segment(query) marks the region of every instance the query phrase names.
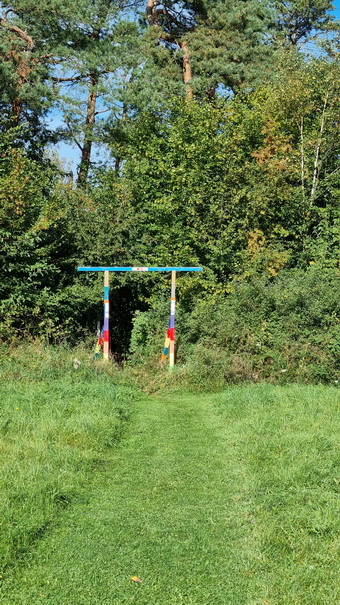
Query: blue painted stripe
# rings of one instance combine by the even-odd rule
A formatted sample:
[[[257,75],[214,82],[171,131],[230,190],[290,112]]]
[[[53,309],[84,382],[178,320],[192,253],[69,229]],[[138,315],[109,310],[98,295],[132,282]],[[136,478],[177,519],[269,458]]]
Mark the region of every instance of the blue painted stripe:
[[[104,300],[109,300],[109,287],[106,287],[105,285],[104,290]]]
[[[139,267],[78,267],[78,271],[82,272],[91,271],[102,272],[100,271],[121,272],[130,272],[134,271],[138,272]],[[147,267],[147,271],[152,272],[158,272],[173,271],[182,272],[186,271],[195,272],[199,272],[203,271],[203,267]]]

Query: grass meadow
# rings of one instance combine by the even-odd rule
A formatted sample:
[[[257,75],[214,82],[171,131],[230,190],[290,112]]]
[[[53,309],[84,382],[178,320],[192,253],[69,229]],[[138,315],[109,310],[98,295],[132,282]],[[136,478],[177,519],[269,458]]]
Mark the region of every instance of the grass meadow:
[[[19,557],[33,542],[37,540],[57,517],[61,510],[85,492],[94,470],[101,464],[108,452],[120,439],[129,415],[133,395],[131,389],[116,386],[108,374],[101,370],[100,363],[95,367],[88,360],[88,355],[77,350],[77,358],[66,350],[42,347],[38,345],[13,349],[2,349],[0,363],[0,565],[2,569]]]
[[[339,562],[340,476],[339,438],[340,420],[340,393],[337,388],[322,386],[291,385],[276,387],[263,384],[239,389],[233,388],[216,397],[215,402],[222,421],[232,427],[230,432],[236,455],[243,463],[245,482],[239,496],[239,514],[251,528],[248,538],[255,548],[255,556],[249,564],[247,573],[262,587],[264,604],[289,605],[300,603],[308,605],[335,604],[340,602]],[[244,478],[240,475],[241,484]]]
[[[140,396],[130,387],[117,384],[115,373],[77,353],[78,358],[49,348],[46,352],[38,347],[2,355],[1,392],[1,547],[3,571],[0,586],[1,605],[121,605],[332,605],[339,602],[338,550],[339,544],[339,389],[322,385],[282,385],[252,384],[228,387],[221,393],[160,393]],[[131,576],[141,577],[143,583],[134,583]]]

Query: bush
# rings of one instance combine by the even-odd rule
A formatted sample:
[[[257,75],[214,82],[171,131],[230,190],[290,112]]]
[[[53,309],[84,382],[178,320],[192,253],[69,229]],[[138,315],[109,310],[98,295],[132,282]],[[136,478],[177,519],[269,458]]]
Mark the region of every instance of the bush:
[[[221,294],[199,300],[192,312],[183,310],[179,313],[177,327],[177,360],[183,369],[178,371],[178,379],[201,388],[221,387],[226,382],[258,381],[263,380],[280,383],[293,381],[335,383],[339,379],[340,359],[340,335],[339,272],[335,269],[327,269],[313,266],[307,271],[297,269],[287,270],[274,280],[263,277],[252,278],[248,281],[233,284],[232,292],[227,295]],[[151,358],[156,359],[156,341],[160,352],[159,326],[164,326],[164,318],[158,306],[148,312],[138,316],[133,333],[134,343],[137,339],[137,333],[144,325],[144,334],[136,348],[135,363]]]

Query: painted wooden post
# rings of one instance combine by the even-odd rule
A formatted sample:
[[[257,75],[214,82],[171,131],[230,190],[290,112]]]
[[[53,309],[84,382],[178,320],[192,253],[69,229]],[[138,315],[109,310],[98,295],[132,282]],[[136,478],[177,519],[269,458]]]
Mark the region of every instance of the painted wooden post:
[[[169,337],[170,338],[169,365],[170,369],[173,369],[175,362],[175,323],[176,301],[176,271],[171,271],[171,299],[170,314]]]
[[[110,348],[110,311],[109,288],[109,271],[104,271],[104,332],[103,355],[103,359],[107,362],[109,360]]]
[[[200,267],[102,267],[78,267],[78,271],[85,272],[91,271],[98,272],[104,272],[104,337],[103,358],[108,362],[110,353],[110,312],[109,289],[109,272],[171,272],[171,314],[169,326],[167,333],[166,345],[163,354],[162,359],[164,359],[169,351],[170,355],[170,370],[175,366],[175,322],[176,300],[176,272],[200,272],[204,269]]]

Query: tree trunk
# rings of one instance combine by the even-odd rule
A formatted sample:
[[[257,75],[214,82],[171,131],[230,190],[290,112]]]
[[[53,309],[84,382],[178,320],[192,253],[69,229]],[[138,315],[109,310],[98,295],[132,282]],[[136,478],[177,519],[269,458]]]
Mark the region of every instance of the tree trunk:
[[[17,69],[18,80],[17,89],[17,95],[15,99],[13,99],[11,109],[11,126],[18,126],[22,110],[22,99],[20,95],[21,90],[24,85],[28,80],[29,77],[32,70],[31,66],[29,64],[28,60],[17,55],[17,53],[12,53],[13,58],[15,58]]]
[[[215,85],[211,85],[208,90],[208,98],[211,102],[212,101],[215,99],[216,93],[216,87]]]
[[[86,184],[91,159],[91,155],[93,140],[93,133],[95,121],[95,114],[97,98],[97,90],[99,79],[98,74],[90,74],[90,83],[88,95],[84,142],[82,148],[81,161],[79,167],[78,178],[77,183],[79,187]]]
[[[147,19],[150,25],[155,25],[157,21],[157,16],[155,19],[154,11],[158,3],[158,0],[148,0],[147,2],[146,9]]]
[[[312,207],[314,199],[316,191],[318,184],[320,168],[320,155],[323,135],[326,119],[326,111],[328,103],[329,93],[327,93],[324,102],[323,110],[321,120],[319,139],[315,151],[312,186],[310,197],[311,203],[310,201]]]
[[[118,176],[119,175],[121,166],[122,159],[120,155],[118,153],[115,158],[115,172]],[[123,108],[122,116],[121,120],[123,124],[126,123],[127,119],[127,113],[126,108],[124,105]]]
[[[13,61],[16,66],[18,76],[17,97],[12,101],[11,114],[11,121],[13,126],[17,126],[19,123],[20,117],[22,110],[22,100],[20,96],[20,92],[28,77],[32,70],[30,63],[30,57],[35,48],[35,42],[31,36],[27,32],[12,24],[7,19],[7,13],[12,11],[7,11],[7,12],[4,18],[0,17],[0,26],[6,30],[13,33],[25,43],[25,48],[21,54],[15,50],[10,50],[8,57]]]
[[[300,134],[301,156],[301,185],[303,204],[303,208],[305,212],[305,160],[304,139],[304,119],[302,115],[300,123]]]
[[[193,99],[193,94],[190,82],[192,79],[192,75],[191,60],[188,45],[186,41],[179,41],[177,37],[170,32],[164,32],[161,37],[165,40],[177,43],[181,48],[183,55],[182,72],[183,70],[183,81],[185,85],[187,99]],[[156,7],[160,4],[159,0],[147,0],[146,9],[147,20],[148,20],[150,26],[158,25],[158,18],[159,14],[166,15],[171,25],[175,25],[177,27],[181,25],[180,20],[178,20],[177,16],[168,11],[166,7],[156,10]]]
[[[15,127],[19,125],[19,122],[22,109],[22,100],[19,96],[13,100],[11,110],[11,121],[10,123],[12,127]]]
[[[192,89],[190,85],[190,81],[192,80],[191,60],[187,42],[183,41],[179,44],[183,52],[183,81],[185,85],[186,89],[186,95],[188,99],[193,99],[193,94]]]

